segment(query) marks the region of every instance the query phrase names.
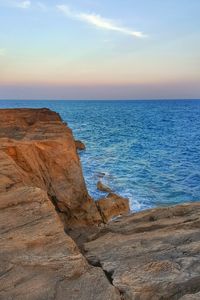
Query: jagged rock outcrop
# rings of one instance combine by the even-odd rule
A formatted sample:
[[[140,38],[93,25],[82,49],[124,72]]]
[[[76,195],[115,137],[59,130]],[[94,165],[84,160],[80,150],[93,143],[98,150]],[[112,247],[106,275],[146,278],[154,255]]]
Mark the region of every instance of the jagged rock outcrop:
[[[106,223],[112,219],[119,216],[120,215],[128,214],[130,212],[129,201],[127,198],[124,198],[118,195],[113,193],[109,193],[105,198],[99,199],[96,203],[103,220]]]

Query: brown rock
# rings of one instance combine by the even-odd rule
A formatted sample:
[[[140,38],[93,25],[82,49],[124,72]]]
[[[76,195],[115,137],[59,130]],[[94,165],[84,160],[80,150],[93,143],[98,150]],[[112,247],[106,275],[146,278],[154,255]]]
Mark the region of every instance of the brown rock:
[[[98,181],[97,184],[97,188],[99,191],[111,193],[112,191],[109,187],[105,185],[100,181]]]
[[[76,149],[72,132],[61,120],[59,115],[47,109],[22,109],[16,110],[13,109],[9,110],[0,110],[0,137],[1,141],[0,148],[1,161],[0,190],[4,191],[9,190],[16,182],[18,186],[22,186],[26,185],[40,188],[46,191],[58,211],[63,214],[65,221],[68,226],[75,225],[87,225],[101,222],[101,218],[94,202],[88,194],[82,172],[80,161]],[[8,160],[16,166],[17,174],[12,174],[9,166],[4,162]],[[3,181],[8,182],[1,187]],[[2,180],[2,173],[4,176]]]
[[[101,219],[94,202],[88,195],[83,178],[79,160],[71,131],[62,123],[58,115],[48,110],[0,110],[0,232],[1,236],[0,243],[0,270],[1,276],[0,299],[4,300],[46,300],[50,299],[61,300],[91,300],[95,299],[102,300],[120,300],[119,292],[110,283],[101,268],[90,266],[80,252],[74,241],[65,233],[63,227],[52,203],[53,202],[58,213],[66,223],[66,229],[73,224],[97,224]]]
[[[102,217],[105,223],[111,220],[111,219],[120,215],[126,214],[130,212],[129,201],[128,199],[124,198],[113,193],[109,193],[109,195],[108,196],[97,201],[96,203]]]
[[[81,151],[86,149],[85,144],[79,140],[77,140],[75,141],[76,149]]]
[[[0,231],[1,235],[0,246],[0,266],[1,278],[0,299],[5,300],[15,299],[16,300],[27,299],[31,300],[54,299],[61,300],[82,299],[87,300],[100,299],[98,300],[108,299],[119,300],[120,298],[116,289],[110,284],[101,268],[94,268],[89,265],[81,253],[72,239],[64,233],[62,225],[47,195],[47,193],[39,188],[27,186],[13,188],[7,192],[0,194]]]
[[[1,276],[0,299],[33,300],[74,300],[78,299],[83,300],[178,300],[199,299],[200,281],[200,203],[194,203],[172,207],[155,209],[120,218],[101,227],[94,226],[101,223],[103,218],[109,218],[118,208],[118,201],[109,200],[109,204],[102,200],[100,214],[95,203],[88,194],[83,177],[79,159],[71,130],[61,120],[59,115],[47,109],[32,110],[27,108],[19,110],[0,110],[0,231],[1,235],[0,244],[0,272]],[[66,231],[73,229],[70,234],[74,237],[87,259],[81,253],[72,238],[65,234],[61,220],[64,222]]]
[[[87,239],[92,241],[84,244],[84,246],[88,260],[93,264],[100,265],[109,274],[112,279],[113,285],[119,289],[124,299],[141,300],[177,300],[186,295],[184,299],[199,299],[200,283],[200,203],[193,203],[172,207],[155,209],[135,214],[118,219],[114,222],[109,223],[106,227],[96,234]]]

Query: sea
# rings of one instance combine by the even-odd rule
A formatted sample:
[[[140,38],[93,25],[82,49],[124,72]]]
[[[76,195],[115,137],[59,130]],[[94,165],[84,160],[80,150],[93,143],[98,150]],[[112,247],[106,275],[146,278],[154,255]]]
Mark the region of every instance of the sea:
[[[73,131],[75,138],[84,142],[87,150],[80,152],[83,171],[89,193],[96,199],[103,198],[106,194],[97,190],[96,184],[100,180],[111,188],[117,194],[129,198],[132,211],[139,211],[149,208],[165,206],[188,202],[194,202],[200,200],[200,100],[167,100],[143,101],[139,100],[129,101],[62,101],[0,100],[0,108],[18,108],[25,107],[38,108],[47,107],[59,113],[63,119]]]

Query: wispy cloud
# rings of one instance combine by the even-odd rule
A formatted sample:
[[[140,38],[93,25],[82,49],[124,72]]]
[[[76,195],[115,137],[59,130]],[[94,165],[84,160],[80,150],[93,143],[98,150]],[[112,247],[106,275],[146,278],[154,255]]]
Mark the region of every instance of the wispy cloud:
[[[27,0],[24,1],[16,2],[16,7],[23,8],[21,9],[26,9],[30,7],[31,5],[31,1]]]
[[[128,35],[139,38],[142,38],[146,36],[143,33],[139,31],[135,31],[129,28],[119,26],[112,20],[111,20],[104,18],[97,14],[91,14],[73,11],[66,5],[57,5],[57,9],[63,13],[68,17],[76,19],[87,23],[99,28],[106,30],[115,31],[123,34]]]

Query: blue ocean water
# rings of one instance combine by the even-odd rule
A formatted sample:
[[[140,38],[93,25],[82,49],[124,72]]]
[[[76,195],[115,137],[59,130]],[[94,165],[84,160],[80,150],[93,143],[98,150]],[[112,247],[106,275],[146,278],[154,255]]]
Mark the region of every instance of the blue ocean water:
[[[47,107],[58,112],[73,130],[75,138],[82,140],[88,149],[80,154],[85,178],[90,193],[96,200],[104,195],[96,189],[96,183],[100,179],[118,193],[130,199],[132,209],[136,211],[152,207],[161,206],[200,200],[200,101],[182,101],[0,101],[0,108],[29,107]]]

